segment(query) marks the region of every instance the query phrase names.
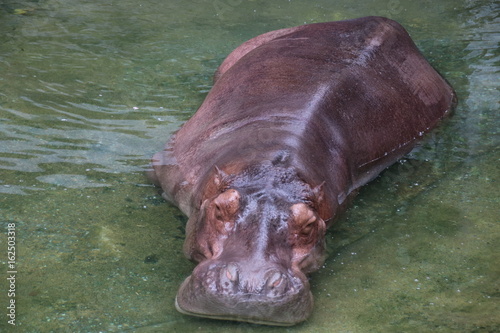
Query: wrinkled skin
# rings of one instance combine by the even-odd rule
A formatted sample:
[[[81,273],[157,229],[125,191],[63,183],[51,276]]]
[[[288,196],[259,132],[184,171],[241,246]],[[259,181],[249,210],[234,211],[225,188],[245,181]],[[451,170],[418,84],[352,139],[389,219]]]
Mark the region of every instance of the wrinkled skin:
[[[317,194],[287,169],[268,166],[263,166],[251,174],[245,173],[226,181],[232,186],[202,204],[201,210],[204,214],[200,218],[205,221],[186,250],[192,258],[201,263],[181,287],[176,302],[180,312],[201,314],[216,318],[224,318],[279,325],[306,319],[312,308],[312,297],[305,274],[317,269],[323,259],[325,224],[311,205]],[[215,179],[222,178],[219,173]]]
[[[404,29],[394,21],[378,17],[367,17],[348,21],[313,24],[270,32],[247,41],[230,54],[216,72],[214,86],[197,112],[171,139],[163,151],[154,156],[151,177],[164,191],[165,198],[176,204],[188,217],[184,250],[187,257],[199,264],[181,286],[176,299],[176,307],[180,312],[197,316],[275,325],[292,325],[307,319],[313,308],[313,299],[306,274],[316,270],[323,264],[325,231],[345,207],[360,187],[413,148],[416,142],[450,112],[455,100],[452,88],[423,58]]]

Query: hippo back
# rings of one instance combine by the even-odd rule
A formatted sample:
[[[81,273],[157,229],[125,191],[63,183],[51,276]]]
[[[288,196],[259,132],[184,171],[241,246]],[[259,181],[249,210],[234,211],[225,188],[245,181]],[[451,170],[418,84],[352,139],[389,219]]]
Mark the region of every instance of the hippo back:
[[[230,54],[216,73],[216,82],[199,110],[178,132],[165,151],[155,157],[155,171],[169,197],[189,214],[190,207],[197,205],[207,189],[207,181],[214,172],[214,164],[227,173],[237,173],[251,165],[279,161],[282,165],[295,169],[307,183],[315,185],[325,182],[325,195],[329,204],[328,210],[334,214],[350,193],[373,178],[382,170],[413,148],[416,141],[451,110],[454,99],[453,90],[422,56],[405,30],[396,22],[379,16],[346,21],[311,24],[261,35],[245,43]]]

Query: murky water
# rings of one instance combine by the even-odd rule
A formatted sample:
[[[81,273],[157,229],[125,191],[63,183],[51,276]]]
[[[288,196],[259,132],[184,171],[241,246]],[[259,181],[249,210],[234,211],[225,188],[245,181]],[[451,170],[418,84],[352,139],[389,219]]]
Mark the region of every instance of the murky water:
[[[41,332],[273,332],[488,332],[500,331],[500,308],[499,141],[498,92],[500,24],[498,2],[482,0],[414,1],[407,0],[333,1],[196,0],[106,1],[54,0],[38,1],[0,0],[0,192],[1,218],[0,331]],[[212,74],[224,57],[240,43],[265,31],[307,23],[344,19],[376,14],[391,17],[405,25],[427,58],[454,86],[461,101],[453,118],[444,122],[412,155],[394,166],[362,191],[352,208],[328,235],[330,256],[322,269],[310,277],[316,302],[313,317],[302,325],[286,329],[192,318],[176,313],[173,302],[177,288],[194,266],[181,255],[185,219],[179,211],[164,202],[143,175],[150,156],[160,149],[170,134],[195,111],[210,88]],[[9,225],[16,224],[15,297],[9,296],[7,234]],[[15,327],[8,323],[9,301],[15,299]]]

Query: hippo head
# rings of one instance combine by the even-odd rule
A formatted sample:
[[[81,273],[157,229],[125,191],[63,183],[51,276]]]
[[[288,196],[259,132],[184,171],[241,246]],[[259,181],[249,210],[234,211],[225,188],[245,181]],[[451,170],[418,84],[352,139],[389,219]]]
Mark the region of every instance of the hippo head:
[[[312,311],[313,299],[306,274],[318,269],[323,264],[324,254],[325,222],[317,211],[323,196],[322,184],[312,188],[289,169],[273,167],[247,171],[238,176],[228,176],[219,172],[212,178],[217,190],[203,200],[198,214],[194,214],[188,223],[185,250],[187,256],[200,263],[182,284],[176,298],[176,307],[180,312],[191,315],[272,325],[293,325],[306,319]]]

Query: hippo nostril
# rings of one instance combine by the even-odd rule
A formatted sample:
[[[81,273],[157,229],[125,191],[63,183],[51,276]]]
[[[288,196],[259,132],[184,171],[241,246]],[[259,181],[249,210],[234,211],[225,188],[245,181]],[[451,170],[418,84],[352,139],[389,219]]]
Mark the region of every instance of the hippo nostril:
[[[218,287],[220,292],[224,294],[228,293],[231,294],[237,291],[238,287],[239,275],[239,270],[237,265],[233,263],[230,263],[222,267],[221,266],[219,273],[220,275]]]
[[[225,270],[226,276],[230,281],[235,282],[238,280],[238,269],[236,265],[232,263],[228,264]]]
[[[277,270],[269,272],[267,275],[266,288],[266,293],[268,297],[278,297],[283,296],[290,291],[289,283],[287,275]]]
[[[267,281],[267,287],[272,289],[277,287],[282,283],[283,279],[283,277],[281,273],[279,272],[273,272],[269,277]]]

